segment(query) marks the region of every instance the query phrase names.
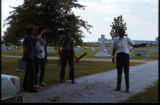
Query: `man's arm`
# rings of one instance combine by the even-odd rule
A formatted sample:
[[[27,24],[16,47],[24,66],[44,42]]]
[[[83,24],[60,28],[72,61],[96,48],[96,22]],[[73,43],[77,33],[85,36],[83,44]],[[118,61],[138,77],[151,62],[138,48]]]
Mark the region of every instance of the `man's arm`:
[[[148,44],[145,43],[141,43],[143,44],[134,44],[133,47],[136,48],[140,47],[144,47]]]
[[[112,54],[112,63],[115,64],[115,55],[116,49],[113,49]]]
[[[43,29],[40,33],[41,36],[46,32],[48,31],[45,29]]]
[[[24,55],[25,55],[27,51],[27,46],[26,48],[24,45],[23,50],[22,60],[24,60]]]
[[[135,48],[142,47],[146,46],[148,44],[144,43],[140,44],[135,44],[135,42],[134,42],[129,38],[127,36],[127,39],[129,43],[129,45]]]
[[[22,60],[24,60],[24,57],[28,50],[27,45],[28,47],[27,38],[25,38],[23,42],[23,51]]]
[[[61,44],[58,44],[58,54],[60,57],[61,49]]]
[[[61,36],[58,42],[58,55],[60,56],[61,51],[62,47],[63,36]]]
[[[75,58],[77,58],[77,56],[74,48],[73,46],[72,50]]]

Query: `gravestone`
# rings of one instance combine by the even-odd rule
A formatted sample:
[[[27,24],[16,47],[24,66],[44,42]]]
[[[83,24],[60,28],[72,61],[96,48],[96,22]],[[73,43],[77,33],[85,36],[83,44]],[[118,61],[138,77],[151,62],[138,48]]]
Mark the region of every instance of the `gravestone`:
[[[1,46],[1,50],[3,51],[7,51],[7,47],[3,44]]]
[[[142,56],[147,57],[148,55],[147,54],[147,50],[135,50],[134,53],[135,56]]]
[[[101,35],[101,38],[99,38],[100,44],[100,48],[98,52],[99,53],[96,53],[95,57],[107,57],[111,55],[108,55],[108,51],[106,49],[104,45],[104,42],[107,41],[107,40],[104,35]]]
[[[51,51],[51,47],[47,47],[47,51]]]
[[[7,49],[11,50],[15,49],[15,46],[12,45],[7,47],[9,48]]]
[[[90,49],[93,51],[97,50],[93,47]]]
[[[104,49],[108,52],[111,50],[108,48]]]
[[[80,52],[80,46],[77,46],[75,49],[76,52]]]
[[[150,49],[151,52],[157,52],[157,48],[154,46],[153,45]]]
[[[50,66],[56,66],[56,64],[47,64]]]
[[[16,71],[25,72],[26,70],[26,62],[21,60],[18,60],[18,69],[17,67]]]

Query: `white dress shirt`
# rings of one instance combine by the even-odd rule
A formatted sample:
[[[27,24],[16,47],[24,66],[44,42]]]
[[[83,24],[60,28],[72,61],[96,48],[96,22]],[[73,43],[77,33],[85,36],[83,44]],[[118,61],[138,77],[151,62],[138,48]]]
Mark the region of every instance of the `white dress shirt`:
[[[116,53],[123,53],[121,52],[128,54],[129,54],[130,45],[131,46],[133,46],[135,44],[131,39],[127,37],[122,37],[124,38],[116,38],[114,39],[112,44],[112,48],[116,50]]]
[[[38,53],[36,55],[39,59],[43,59],[45,56],[45,52],[44,47],[46,43],[46,41],[42,39],[40,35],[38,35],[37,38],[36,45],[36,49]]]

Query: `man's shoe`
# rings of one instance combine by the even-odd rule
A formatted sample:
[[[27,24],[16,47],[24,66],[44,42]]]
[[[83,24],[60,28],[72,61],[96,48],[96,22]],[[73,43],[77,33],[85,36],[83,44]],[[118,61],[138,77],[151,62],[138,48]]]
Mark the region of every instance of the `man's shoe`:
[[[60,83],[64,83],[65,81],[64,80],[60,80]]]
[[[121,89],[117,88],[115,89],[113,90],[115,91],[121,91]]]
[[[38,85],[34,85],[35,90],[36,89],[40,89],[41,87]]]
[[[126,93],[130,93],[130,91],[129,90],[125,90]]]
[[[47,87],[47,84],[46,83],[42,83],[39,85],[46,87]]]
[[[75,80],[72,80],[72,84],[75,84]]]
[[[38,90],[34,89],[32,90],[27,91],[29,92],[38,92]]]

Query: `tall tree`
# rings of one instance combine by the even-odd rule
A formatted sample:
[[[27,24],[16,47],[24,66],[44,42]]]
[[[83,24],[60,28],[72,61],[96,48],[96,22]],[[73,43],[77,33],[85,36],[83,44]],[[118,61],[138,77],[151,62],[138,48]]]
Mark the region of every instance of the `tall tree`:
[[[116,18],[114,18],[114,22],[113,20],[112,25],[110,25],[112,29],[111,30],[110,34],[112,38],[117,37],[118,37],[119,31],[117,30],[122,29],[124,29],[125,34],[124,32],[125,36],[127,36],[126,31],[127,29],[126,24],[123,19],[122,15],[121,15]]]
[[[63,29],[70,28],[73,32],[73,37],[75,38],[76,42],[81,43],[82,41],[82,37],[84,37],[82,30],[79,28],[82,27],[88,31],[89,33],[90,31],[89,30],[92,26],[88,24],[88,22],[81,19],[79,18],[81,17],[75,16],[75,15],[72,10],[73,8],[84,9],[84,6],[80,4],[78,4],[77,0],[24,0],[23,4],[17,7],[12,7],[13,9],[14,10],[9,13],[11,14],[6,20],[6,24],[10,25],[9,26],[4,34],[4,39],[7,43],[8,42],[15,44],[19,42],[17,41],[20,40],[24,37],[24,32],[25,26],[29,24],[33,24],[38,25],[42,27],[46,27],[51,31],[53,31],[49,33],[51,34],[47,34],[46,37],[48,43],[54,45],[58,44],[57,43],[57,41],[61,35],[59,29]]]

